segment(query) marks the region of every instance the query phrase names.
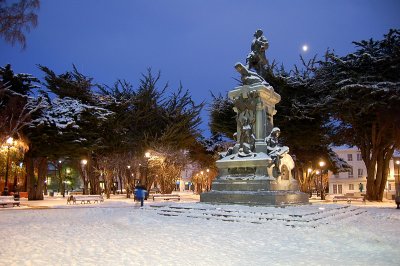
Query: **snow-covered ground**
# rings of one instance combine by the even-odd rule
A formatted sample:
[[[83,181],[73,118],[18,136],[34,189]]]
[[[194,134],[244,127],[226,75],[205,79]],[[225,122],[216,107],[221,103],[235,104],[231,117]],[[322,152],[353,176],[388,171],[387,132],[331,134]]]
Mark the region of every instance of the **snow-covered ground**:
[[[182,202],[146,202],[143,208],[131,200],[120,197],[105,201],[104,203],[68,206],[65,199],[55,199],[36,202],[22,202],[24,206],[0,209],[0,231],[2,238],[0,252],[0,265],[210,265],[400,265],[400,210],[396,210],[394,204],[383,207],[341,204],[317,204],[281,208],[269,207],[255,207],[231,205],[213,205],[198,203],[195,197],[183,197]]]

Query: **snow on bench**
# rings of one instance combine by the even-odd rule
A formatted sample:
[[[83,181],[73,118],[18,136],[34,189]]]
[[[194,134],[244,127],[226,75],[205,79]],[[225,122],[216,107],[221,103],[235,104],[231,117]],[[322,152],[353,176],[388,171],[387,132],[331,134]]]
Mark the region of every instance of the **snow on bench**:
[[[10,206],[14,207],[15,206],[20,206],[20,201],[16,201],[14,198],[14,196],[0,196],[0,205],[4,206],[2,207]]]
[[[104,202],[104,199],[102,195],[70,195],[67,200],[67,204],[72,204],[70,203],[76,204],[77,201],[80,201],[82,205],[83,204],[89,203],[89,204],[93,201],[94,203],[99,202]]]
[[[351,203],[353,201],[359,201],[364,203],[364,204],[366,203],[365,198],[366,197],[354,196],[348,196],[344,195],[346,196],[336,196],[333,198],[333,202],[344,201],[348,202],[346,203]]]
[[[176,194],[155,194],[151,197],[153,197],[153,202],[156,199],[161,199],[168,200],[173,199],[180,200],[180,196]]]

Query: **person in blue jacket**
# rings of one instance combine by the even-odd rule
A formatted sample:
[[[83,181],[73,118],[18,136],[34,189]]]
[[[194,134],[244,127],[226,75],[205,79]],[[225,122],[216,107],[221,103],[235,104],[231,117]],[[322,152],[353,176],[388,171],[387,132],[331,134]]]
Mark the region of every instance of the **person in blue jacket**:
[[[137,186],[135,190],[135,195],[136,199],[140,200],[141,204],[141,207],[143,207],[144,201],[144,199],[146,195],[146,191],[144,187],[145,186]]]

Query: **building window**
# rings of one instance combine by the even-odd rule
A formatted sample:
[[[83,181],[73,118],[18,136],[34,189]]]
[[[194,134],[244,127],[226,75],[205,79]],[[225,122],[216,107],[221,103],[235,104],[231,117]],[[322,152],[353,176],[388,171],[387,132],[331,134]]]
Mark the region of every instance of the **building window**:
[[[363,176],[363,169],[358,169],[358,178],[362,178]]]
[[[358,153],[357,156],[357,161],[362,161],[362,157],[360,153]]]
[[[343,193],[342,190],[342,185],[340,185],[342,184],[338,185],[338,194],[342,194]]]
[[[354,184],[349,184],[349,190],[354,190]]]
[[[392,189],[391,183],[388,183],[388,190],[391,191]]]
[[[353,161],[353,157],[352,154],[347,154],[347,161]]]
[[[353,168],[351,168],[351,169],[348,173],[348,178],[353,178]]]
[[[337,194],[338,190],[337,189],[337,185],[335,184],[333,184],[333,194]]]

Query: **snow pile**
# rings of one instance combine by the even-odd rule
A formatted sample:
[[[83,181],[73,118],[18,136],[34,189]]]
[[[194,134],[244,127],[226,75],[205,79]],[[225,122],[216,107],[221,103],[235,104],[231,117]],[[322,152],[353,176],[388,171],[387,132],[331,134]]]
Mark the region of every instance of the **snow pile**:
[[[147,202],[144,208],[140,208],[131,201],[117,202],[107,201],[103,204],[98,204],[67,206],[60,200],[60,205],[47,209],[5,209],[0,211],[0,220],[2,235],[8,236],[0,251],[0,264],[9,265],[145,265],[295,265],[396,265],[400,260],[398,245],[400,226],[400,212],[394,208],[383,208],[333,204],[323,205],[292,206],[284,208],[239,206],[233,205],[214,205],[185,202],[181,203]]]

